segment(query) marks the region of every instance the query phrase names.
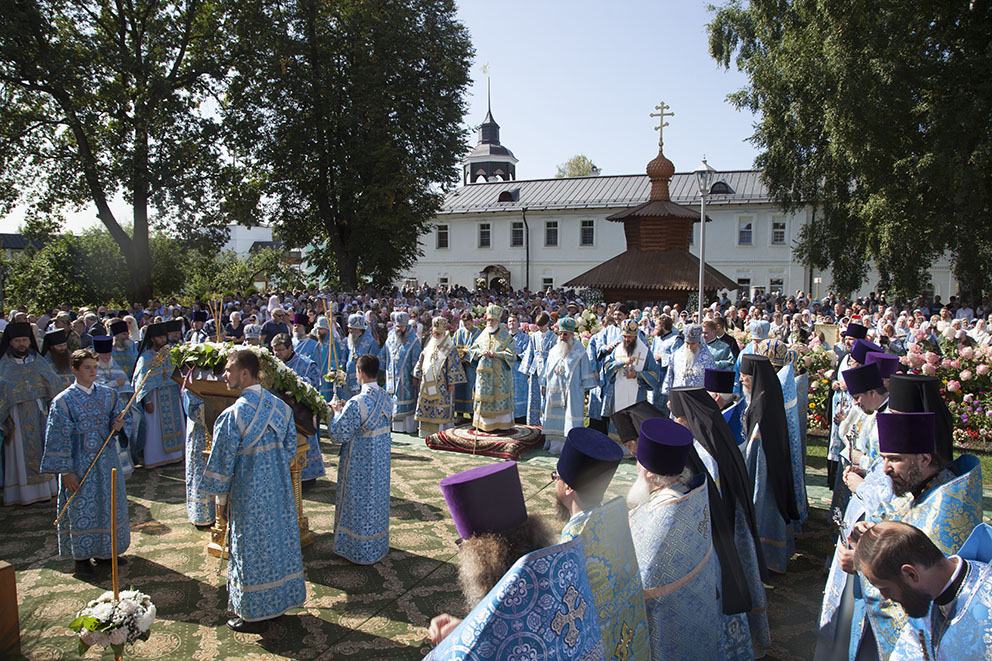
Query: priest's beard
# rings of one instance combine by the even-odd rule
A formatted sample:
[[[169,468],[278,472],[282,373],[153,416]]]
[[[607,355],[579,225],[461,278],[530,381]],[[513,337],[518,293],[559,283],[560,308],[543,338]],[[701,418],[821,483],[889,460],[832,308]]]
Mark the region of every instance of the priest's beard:
[[[30,352],[30,347],[24,349],[23,351],[10,346],[9,350],[13,357],[19,359],[23,359],[27,357]]]
[[[898,601],[909,617],[916,618],[921,618],[925,616],[929,613],[932,601],[928,594],[912,587],[900,579],[901,595]]]
[[[636,336],[632,337],[625,337],[623,340],[623,345],[625,350],[628,355],[632,355],[636,349],[637,341],[637,337]]]
[[[48,352],[54,366],[58,372],[68,372],[70,369],[70,358],[67,351],[60,352],[50,347]]]
[[[111,367],[113,363],[112,357],[108,355],[107,358],[98,357],[98,366],[102,368],[107,369]]]
[[[519,526],[507,531],[477,535],[463,541],[458,551],[459,567],[459,584],[469,609],[474,608],[496,584],[517,559],[526,554],[555,543],[555,538],[550,529],[540,517],[532,516]]]
[[[562,345],[562,352],[565,356],[570,353],[573,345],[574,340],[568,339],[570,340],[560,339],[558,344]]]
[[[742,384],[742,391],[745,399],[749,402],[752,400],[752,389],[749,387]]]
[[[635,482],[631,487],[627,496],[627,504],[632,510],[648,502],[655,491],[671,487],[688,480],[691,476],[691,470],[687,468],[677,475],[667,475],[645,474],[639,470]]]
[[[556,498],[556,512],[555,512],[557,521],[561,523],[567,523],[571,518],[571,512],[561,501]]]
[[[397,339],[401,344],[405,342],[406,335],[407,331],[405,330],[402,331],[398,330],[396,332],[396,337]]]
[[[902,478],[894,474],[890,476],[892,484],[892,489],[895,496],[900,497],[913,490],[922,484],[923,480],[922,470],[919,464],[919,459],[915,457],[915,462],[913,466],[908,469],[906,479]]]

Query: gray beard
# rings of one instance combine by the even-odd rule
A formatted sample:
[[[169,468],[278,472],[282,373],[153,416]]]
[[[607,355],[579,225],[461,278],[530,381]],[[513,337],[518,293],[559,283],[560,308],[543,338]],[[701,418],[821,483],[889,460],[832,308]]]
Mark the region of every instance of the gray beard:
[[[747,399],[749,403],[751,401],[752,389],[748,387],[742,385],[742,391],[744,395],[745,399]]]
[[[649,501],[651,497],[651,488],[644,475],[639,472],[635,481],[628,492],[626,500],[629,508],[632,509],[639,507]]]

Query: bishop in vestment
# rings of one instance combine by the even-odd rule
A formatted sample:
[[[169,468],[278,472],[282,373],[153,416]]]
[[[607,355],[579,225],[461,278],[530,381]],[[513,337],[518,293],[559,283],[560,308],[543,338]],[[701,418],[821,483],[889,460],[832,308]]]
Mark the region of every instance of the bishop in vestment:
[[[90,350],[84,349],[73,352],[71,364],[75,383],[53,399],[47,422],[44,454],[41,464],[42,472],[59,474],[59,512],[73,492],[77,493],[58,525],[59,555],[74,557],[77,575],[87,577],[93,574],[90,559],[109,563],[113,553],[111,529],[116,528],[117,554],[122,554],[129,547],[130,535],[124,476],[115,445],[111,443],[97,456],[111,432],[128,435],[129,420],[124,415],[124,404],[115,391],[94,382],[97,374],[97,356]],[[111,519],[111,489],[113,469],[117,469],[116,502],[116,520]],[[80,482],[94,458],[96,462],[84,483]]]
[[[259,633],[267,628],[266,621],[280,616],[290,609],[302,606],[306,598],[306,591],[294,494],[289,470],[297,451],[297,437],[292,411],[287,404],[258,385],[259,360],[250,350],[240,350],[229,355],[224,374],[229,388],[242,391],[236,402],[221,413],[214,424],[212,448],[200,488],[203,493],[217,498],[218,515],[227,519],[230,556],[227,575],[229,604],[236,617],[228,621],[228,627],[238,632]]]
[[[389,549],[390,463],[390,433],[391,399],[377,384],[379,361],[373,354],[359,357],[356,364],[356,378],[361,388],[359,393],[346,402],[337,400],[337,412],[330,426],[331,437],[341,445],[337,482],[334,534],[334,552],[356,564],[374,564],[385,557]]]
[[[500,321],[504,311],[501,306],[490,304],[486,311],[486,326],[473,343],[469,352],[473,360],[477,361],[476,378],[473,396],[473,426],[477,429],[486,432],[513,428],[513,385],[511,372],[516,359],[513,342],[506,328]]]
[[[379,354],[380,365],[386,374],[385,390],[392,400],[392,431],[412,435],[416,433],[415,411],[418,391],[418,386],[414,372],[421,354],[421,343],[415,332],[411,331],[409,313],[395,310],[391,315],[394,326],[389,332],[387,339]]]
[[[541,423],[545,438],[545,449],[554,454],[559,453],[571,429],[584,426],[585,408],[585,393],[596,386],[595,374],[585,349],[575,336],[576,322],[571,318],[564,318],[559,323],[559,341],[549,353],[545,361],[545,370],[541,376],[542,391],[545,408]]]
[[[457,384],[464,384],[466,378],[457,352],[452,339],[448,332],[448,324],[446,318],[438,316],[433,319],[431,337],[418,359],[413,374],[419,381],[419,388],[415,418],[419,424],[419,436],[424,438],[454,426],[454,395]]]
[[[362,314],[351,314],[348,318],[348,336],[346,345],[347,353],[344,370],[346,377],[346,383],[340,390],[341,395],[346,399],[358,394],[361,387],[355,375],[357,362],[362,355],[378,355],[379,347],[368,327],[368,323]]]
[[[50,402],[64,387],[50,364],[39,355],[33,330],[26,321],[7,324],[0,340],[0,427],[2,431],[4,459],[3,505],[24,504],[49,500],[58,490],[55,478],[41,472],[44,443],[45,418]]]

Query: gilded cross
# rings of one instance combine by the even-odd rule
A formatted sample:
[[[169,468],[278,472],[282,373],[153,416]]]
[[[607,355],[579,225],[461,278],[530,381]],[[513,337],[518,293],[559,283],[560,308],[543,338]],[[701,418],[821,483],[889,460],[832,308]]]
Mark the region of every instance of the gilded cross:
[[[660,112],[654,113],[650,113],[650,117],[659,117],[659,125],[653,128],[659,131],[659,149],[661,149],[663,145],[663,128],[669,126],[669,122],[665,121],[665,117],[674,117],[674,112],[665,112],[672,108],[663,102],[655,108]]]
[[[622,624],[619,640],[614,654],[614,658],[620,661],[628,661],[631,657],[632,653],[630,648],[633,637],[632,631],[626,622]]]
[[[579,630],[575,620],[582,621],[588,606],[586,602],[582,600],[574,586],[569,586],[563,598],[563,602],[566,607],[566,611],[557,611],[551,623],[551,629],[560,636],[567,626],[567,632],[564,637],[564,642],[571,647],[575,645],[579,635]]]

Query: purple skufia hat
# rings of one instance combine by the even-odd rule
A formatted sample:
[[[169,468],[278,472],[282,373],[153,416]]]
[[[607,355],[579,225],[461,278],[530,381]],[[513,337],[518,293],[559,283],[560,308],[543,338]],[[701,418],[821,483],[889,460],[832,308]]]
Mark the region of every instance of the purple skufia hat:
[[[884,353],[883,349],[877,345],[869,341],[862,339],[858,339],[854,344],[851,351],[851,357],[861,365],[865,365],[866,357],[868,352],[875,352]]]
[[[520,525],[526,521],[527,514],[516,462],[510,462],[487,464],[446,477],[440,481],[441,490],[447,503],[459,535],[463,539],[486,533],[500,532]]]
[[[92,346],[96,354],[107,354],[112,352],[113,337],[108,336],[97,336],[92,338]]]
[[[846,326],[844,334],[847,337],[851,337],[857,339],[864,339],[867,335],[867,327],[853,322],[851,322]]]
[[[308,325],[308,316],[304,313],[294,313],[293,320],[293,325]]]
[[[884,387],[879,367],[877,364],[869,364],[846,370],[842,374],[849,393],[853,396]]]
[[[646,420],[641,424],[637,452],[637,460],[646,470],[658,475],[677,475],[684,469],[693,440],[692,432],[687,428],[667,418],[658,417]]]
[[[716,393],[725,394],[734,392],[735,376],[735,372],[730,370],[706,369],[704,376],[704,386],[707,391]]]
[[[900,413],[878,412],[876,416],[880,452],[888,454],[935,454],[935,415],[929,412],[917,413]]]
[[[866,354],[865,364],[876,364],[883,379],[888,378],[897,372],[899,367],[899,357],[881,352],[871,351]]]

